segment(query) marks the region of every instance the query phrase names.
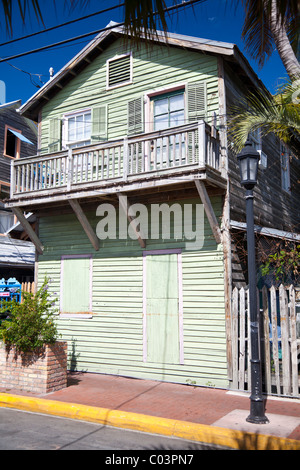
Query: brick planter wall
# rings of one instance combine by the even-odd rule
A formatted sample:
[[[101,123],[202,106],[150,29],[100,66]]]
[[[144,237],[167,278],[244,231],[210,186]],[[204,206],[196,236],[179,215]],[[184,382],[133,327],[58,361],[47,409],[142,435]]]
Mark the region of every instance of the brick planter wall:
[[[67,342],[59,341],[52,345],[47,345],[42,350],[31,353],[22,353],[16,354],[14,348],[7,349],[5,345],[0,343],[0,388],[20,390],[41,394],[52,392],[66,387],[67,383]]]

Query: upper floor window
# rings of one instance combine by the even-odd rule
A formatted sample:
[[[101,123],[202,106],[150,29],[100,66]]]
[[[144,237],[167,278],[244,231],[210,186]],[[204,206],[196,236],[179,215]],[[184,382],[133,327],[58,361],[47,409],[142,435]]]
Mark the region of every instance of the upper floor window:
[[[4,150],[4,155],[13,158],[19,158],[20,156],[21,145],[21,141],[29,144],[34,145],[31,141],[24,136],[21,131],[7,125],[5,127]]]
[[[4,155],[14,158],[19,158],[20,156],[20,143],[21,143],[20,139],[17,134],[20,134],[20,131],[17,131],[16,129],[5,126],[5,130],[4,151]]]
[[[288,150],[285,145],[281,145],[281,181],[282,189],[286,191],[286,192],[290,192],[290,155]]]
[[[91,117],[91,110],[85,110],[81,111],[67,115],[65,115],[64,124],[64,134],[65,146],[69,148],[73,148],[91,144],[91,134],[92,130]]]
[[[267,156],[262,150],[262,140],[261,136],[260,129],[256,129],[256,130],[250,133],[249,136],[249,140],[251,141],[253,148],[259,152],[260,156],[259,164],[260,168],[265,169],[267,168]]]
[[[156,96],[152,98],[153,102],[153,112],[154,130],[160,130],[180,125],[184,125],[185,121],[184,91],[177,91],[177,92],[161,95]]]
[[[5,233],[13,226],[14,222],[14,214],[11,212],[3,210],[0,210],[0,233],[4,234]]]
[[[113,88],[119,86],[131,83],[132,81],[132,54],[126,54],[124,55],[118,56],[108,60],[107,63],[107,89]]]

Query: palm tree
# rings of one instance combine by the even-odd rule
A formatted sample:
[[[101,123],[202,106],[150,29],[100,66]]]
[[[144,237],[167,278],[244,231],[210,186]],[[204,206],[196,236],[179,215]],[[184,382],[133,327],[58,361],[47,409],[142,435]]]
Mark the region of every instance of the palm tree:
[[[260,90],[258,92],[249,94],[239,105],[232,108],[232,117],[228,120],[229,131],[234,148],[238,152],[241,150],[250,133],[259,130],[262,136],[273,132],[279,139],[289,145],[294,154],[300,158],[300,80],[295,81],[290,81],[279,89],[275,95],[271,95],[268,91]]]
[[[300,43],[299,42],[299,12],[300,4],[299,0],[241,0],[245,11],[245,18],[242,33],[242,37],[245,42],[246,49],[252,58],[257,61],[261,67],[267,58],[271,55],[275,47],[290,78],[293,79],[300,75],[300,67],[298,59]]]

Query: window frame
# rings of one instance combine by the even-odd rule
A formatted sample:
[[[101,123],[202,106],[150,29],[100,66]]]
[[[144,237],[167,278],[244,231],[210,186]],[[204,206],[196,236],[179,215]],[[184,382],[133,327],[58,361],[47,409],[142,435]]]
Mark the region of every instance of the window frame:
[[[3,155],[8,158],[15,159],[16,159],[20,158],[21,146],[21,140],[17,137],[15,136],[16,141],[15,144],[15,156],[8,155],[6,152],[7,148],[7,134],[9,130],[12,130],[22,134],[22,131],[6,124],[5,127],[4,146]]]
[[[164,93],[157,95],[151,96],[153,123],[153,130],[156,131],[155,128],[155,118],[157,117],[166,115],[168,118],[168,125],[165,129],[169,129],[177,126],[174,126],[170,125],[170,121],[173,113],[178,112],[178,110],[174,111],[171,111],[170,106],[170,98],[181,95],[183,96],[183,108],[179,110],[184,112],[183,113],[183,123],[178,125],[182,126],[185,122],[186,118],[185,93],[185,89],[180,89],[170,92]],[[168,109],[166,113],[155,114],[155,103],[160,100],[162,100],[163,99],[167,99],[168,101]]]
[[[64,317],[79,318],[92,318],[93,314],[92,311],[93,301],[92,297],[93,291],[93,258],[92,254],[73,254],[71,255],[62,255],[61,258],[60,281],[60,295],[59,310],[60,316]],[[89,313],[63,312],[63,308],[64,276],[64,262],[67,260],[74,260],[77,259],[89,259]]]
[[[62,149],[66,149],[87,146],[92,144],[92,108],[86,108],[70,112],[64,114],[62,118],[63,122],[62,129]],[[69,124],[69,120],[70,118],[82,115],[87,115],[85,114],[90,114],[91,118],[90,123],[90,138],[86,139],[70,141],[68,140]],[[88,139],[89,143],[84,144]]]
[[[160,95],[164,95],[171,94],[176,92],[180,92],[182,90],[184,97],[184,116],[185,124],[187,121],[187,115],[188,111],[187,106],[187,82],[181,82],[169,87],[165,87],[157,90],[150,91],[145,94],[145,133],[154,131],[154,117],[153,100],[158,99]]]
[[[15,221],[15,217],[13,213],[13,212],[6,210],[0,208],[0,235],[3,235],[14,225]],[[7,215],[5,216],[10,217],[12,218],[11,226],[10,224],[6,231],[3,231],[4,227],[1,221],[3,215]]]
[[[128,52],[130,53],[126,53],[118,55],[106,60],[106,90],[109,90],[124,86],[133,83],[133,59],[132,52]],[[110,86],[109,83],[109,67],[112,62],[116,61],[129,56],[130,60],[129,65],[130,63],[130,76],[129,80],[123,81],[125,82],[120,83]]]
[[[290,170],[290,154],[289,150],[286,145],[280,143],[280,159],[281,181],[281,187],[283,191],[288,194],[291,194]],[[286,159],[284,165],[282,156],[283,157]],[[283,167],[285,166],[286,168]]]
[[[267,169],[268,163],[268,156],[262,150],[262,142],[261,129],[259,128],[254,131],[249,133],[249,139],[252,144],[254,149],[258,152],[260,156],[259,163],[259,167],[263,170]]]

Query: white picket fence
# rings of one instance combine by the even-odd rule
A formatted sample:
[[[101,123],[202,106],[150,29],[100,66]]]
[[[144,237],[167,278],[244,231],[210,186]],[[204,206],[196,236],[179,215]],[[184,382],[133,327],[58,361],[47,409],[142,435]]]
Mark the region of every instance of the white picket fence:
[[[296,313],[296,291],[293,285],[287,288],[281,284],[278,288],[272,287],[268,290],[265,286],[261,291],[257,291],[259,311],[260,341],[260,353],[262,368],[263,393],[285,396],[300,397],[300,323]],[[251,349],[251,342],[249,312],[249,299],[248,290],[243,288],[239,289],[235,288],[232,294],[232,388],[236,390],[251,391],[250,359]]]

